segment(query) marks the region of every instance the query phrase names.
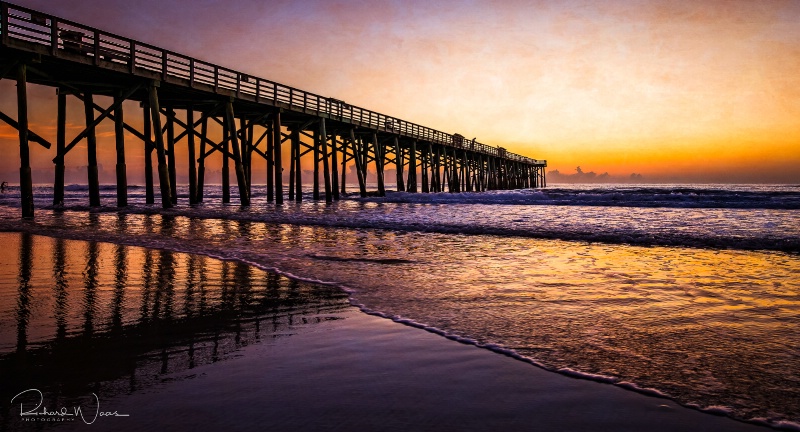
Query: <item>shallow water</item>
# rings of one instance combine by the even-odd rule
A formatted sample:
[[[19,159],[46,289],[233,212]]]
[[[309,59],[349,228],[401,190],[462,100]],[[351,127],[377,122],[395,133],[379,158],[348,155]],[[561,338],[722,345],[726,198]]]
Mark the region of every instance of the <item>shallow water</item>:
[[[93,393],[102,395],[104,401],[150,388],[178,372],[191,378],[191,371],[200,366],[234,358],[243,347],[277,338],[289,337],[306,327],[330,320],[344,319],[340,314],[349,307],[346,295],[336,288],[305,284],[237,262],[217,260],[203,256],[94,242],[77,241],[14,233],[0,233],[4,248],[0,249],[0,411],[0,430],[12,430],[23,427],[19,419],[47,420],[53,417],[23,417],[18,414],[22,403],[26,409],[35,407],[36,395],[29,391],[11,403],[17,392],[35,388],[45,395],[45,407],[83,406],[88,422],[92,420],[94,404],[85,397]]]
[[[471,343],[523,357],[546,368],[670,396],[682,404],[712,409],[742,419],[761,419],[774,424],[800,421],[800,255],[779,251],[800,241],[797,210],[781,208],[640,207],[620,206],[553,205],[484,202],[499,196],[475,194],[482,203],[420,203],[348,200],[329,207],[315,203],[287,204],[278,209],[257,205],[250,209],[210,204],[194,210],[186,207],[163,212],[139,204],[121,214],[109,209],[100,212],[39,210],[35,221],[21,221],[8,214],[0,220],[0,228],[61,237],[100,240],[202,254],[247,262],[298,278],[346,288],[353,301],[369,311]],[[613,242],[573,241],[573,236],[589,240],[591,235],[618,235]],[[750,201],[769,201],[771,193],[792,194],[784,189],[750,197]],[[453,197],[440,198],[422,195],[421,199],[448,201]],[[726,249],[707,247],[720,242]],[[777,228],[764,232],[765,223]]]

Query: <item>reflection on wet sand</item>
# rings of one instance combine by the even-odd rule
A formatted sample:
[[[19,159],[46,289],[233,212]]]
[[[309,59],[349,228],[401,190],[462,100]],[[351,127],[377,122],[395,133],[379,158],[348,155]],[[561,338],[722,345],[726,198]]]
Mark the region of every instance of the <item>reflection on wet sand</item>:
[[[0,233],[0,238],[6,246],[0,250],[0,260],[15,270],[15,274],[0,273],[0,410],[2,430],[8,430],[19,420],[18,405],[10,406],[9,401],[18,392],[32,388],[43,390],[47,406],[66,406],[72,400],[94,392],[107,398],[145,388],[160,382],[164,374],[187,371],[200,365],[224,360],[243,347],[267,339],[291,335],[305,325],[338,318],[338,313],[348,306],[347,296],[338,289],[301,283],[236,262],[218,260],[202,256],[102,243],[54,239],[26,234]]]

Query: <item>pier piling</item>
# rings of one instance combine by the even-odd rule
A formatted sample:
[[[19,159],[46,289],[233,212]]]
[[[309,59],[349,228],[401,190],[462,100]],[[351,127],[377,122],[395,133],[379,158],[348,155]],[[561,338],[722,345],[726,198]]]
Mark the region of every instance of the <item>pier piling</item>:
[[[89,193],[90,202],[90,206],[95,207],[100,206],[100,199],[99,182],[97,160],[97,145],[95,129],[95,124],[93,98],[92,93],[84,93],[84,103],[86,122],[87,160],[88,164],[87,169]]]
[[[127,171],[125,157],[124,127],[122,102],[124,101],[122,92],[118,92],[115,98],[114,104],[116,107],[114,115],[115,127],[115,138],[117,163],[116,164],[117,196],[117,207],[127,207]]]
[[[57,122],[56,151],[55,170],[53,206],[63,206],[64,202],[65,174],[65,162],[66,128],[66,94],[63,89],[58,88],[57,97]]]
[[[22,218],[30,218],[34,217],[34,209],[32,179],[30,163],[30,156],[28,126],[27,72],[25,63],[18,65],[17,72],[18,133],[19,137],[20,169],[20,191],[22,214]],[[5,32],[3,34],[5,38]]]

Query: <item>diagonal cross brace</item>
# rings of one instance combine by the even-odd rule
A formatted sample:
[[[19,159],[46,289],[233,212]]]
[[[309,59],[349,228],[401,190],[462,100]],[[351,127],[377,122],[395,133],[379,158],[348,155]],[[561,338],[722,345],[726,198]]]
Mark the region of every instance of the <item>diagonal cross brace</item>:
[[[223,104],[221,103],[215,105],[211,110],[201,116],[201,118],[194,122],[192,126],[192,130],[196,130],[194,129],[203,124],[202,122],[210,118],[218,113],[223,108]],[[185,123],[179,123],[180,126],[184,128],[184,131],[177,135],[174,139],[175,143],[179,141],[189,133]],[[162,114],[169,116],[165,109],[162,109]],[[199,136],[197,132],[193,132],[195,136]],[[176,117],[173,117],[173,120],[178,121]]]
[[[198,133],[192,129],[192,134],[199,138],[204,142],[213,148],[198,158],[198,161],[207,157],[216,150],[221,152],[229,157],[233,158],[233,154],[228,151],[225,151],[222,145],[231,140],[231,137],[224,138],[220,143],[216,143]],[[177,118],[174,112],[172,113],[168,112],[164,114],[181,127],[188,131],[188,125],[184,122]],[[206,117],[210,118],[214,119],[214,117]]]
[[[51,143],[32,131],[28,128],[29,140],[37,143],[48,149],[52,148],[51,147]],[[0,112],[0,119],[14,128],[19,130],[19,123],[1,111]]]
[[[90,130],[97,126],[100,122],[111,115],[112,111],[116,110],[122,103],[125,100],[141,87],[141,84],[138,84],[129,89],[115,102],[107,109],[104,111],[88,126],[65,147],[63,154],[67,153],[76,146],[79,141],[87,136]],[[57,158],[53,160],[55,162]]]

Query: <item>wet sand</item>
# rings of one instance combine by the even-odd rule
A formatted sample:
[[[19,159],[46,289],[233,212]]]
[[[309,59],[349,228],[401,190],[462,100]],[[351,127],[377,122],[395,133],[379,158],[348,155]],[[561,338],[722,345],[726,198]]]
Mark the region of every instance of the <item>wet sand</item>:
[[[372,430],[393,431],[426,430],[645,431],[760,431],[769,429],[681,407],[668,400],[646,396],[609,385],[562,376],[496,353],[454,341],[351,309],[343,314],[345,320],[329,321],[287,337],[244,348],[239,358],[193,369],[190,378],[184,373],[146,393],[139,393],[108,402],[110,407],[131,417],[100,418],[96,425],[121,430],[273,430],[279,427],[294,430]]]
[[[506,356],[365,313],[347,304],[345,294],[334,288],[300,283],[238,263],[175,252],[0,232],[0,301],[0,430],[169,431],[332,430],[391,430],[680,431],[763,431],[769,429],[685,408],[665,399],[649,397],[613,386],[559,375]],[[47,410],[82,408],[85,420],[55,415],[20,416],[19,401],[11,402],[13,395],[26,389],[42,389]],[[93,393],[97,395],[100,411],[127,415],[94,417]],[[32,409],[37,399],[26,393],[26,409]]]

